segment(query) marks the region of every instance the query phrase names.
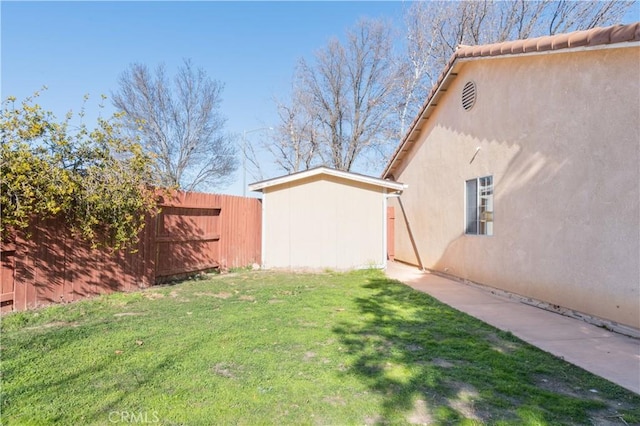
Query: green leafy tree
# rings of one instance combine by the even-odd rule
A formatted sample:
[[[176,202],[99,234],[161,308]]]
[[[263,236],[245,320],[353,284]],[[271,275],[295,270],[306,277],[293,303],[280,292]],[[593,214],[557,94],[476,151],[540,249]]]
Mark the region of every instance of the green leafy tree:
[[[125,135],[120,114],[116,114],[108,119],[98,118],[95,128],[89,129],[85,124],[70,126],[74,115],[70,112],[62,122],[35,102],[40,93],[19,102],[12,96],[3,101],[0,119],[1,155],[0,206],[0,228],[3,240],[13,231],[27,229],[33,219],[64,218],[71,231],[90,242],[93,247],[102,246],[121,249],[133,243],[144,226],[146,213],[156,210],[155,191],[148,184],[151,180],[151,159],[145,154],[137,141]]]

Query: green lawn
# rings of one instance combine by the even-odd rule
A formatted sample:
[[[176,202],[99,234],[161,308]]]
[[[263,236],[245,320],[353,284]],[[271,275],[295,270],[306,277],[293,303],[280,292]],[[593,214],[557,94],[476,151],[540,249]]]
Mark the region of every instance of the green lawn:
[[[640,397],[541,351],[512,336],[454,310],[373,270],[344,274],[286,274],[262,272],[243,272],[148,289],[142,292],[105,296],[89,301],[3,316],[2,323],[2,371],[1,424],[166,424],[207,425],[214,424],[273,425],[410,424],[512,424],[516,425],[599,424],[610,425],[640,423]]]

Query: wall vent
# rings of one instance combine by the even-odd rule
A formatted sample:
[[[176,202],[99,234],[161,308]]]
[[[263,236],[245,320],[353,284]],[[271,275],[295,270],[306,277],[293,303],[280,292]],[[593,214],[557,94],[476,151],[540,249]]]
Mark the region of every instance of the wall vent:
[[[474,106],[476,99],[476,86],[474,82],[468,81],[464,86],[462,93],[462,105],[465,110],[470,110]]]

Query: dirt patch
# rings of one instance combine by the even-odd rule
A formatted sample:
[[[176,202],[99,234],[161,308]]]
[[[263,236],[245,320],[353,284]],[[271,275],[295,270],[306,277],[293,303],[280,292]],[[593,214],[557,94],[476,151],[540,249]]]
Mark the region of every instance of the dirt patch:
[[[220,299],[227,299],[232,296],[232,294],[227,292],[214,293],[208,292],[197,292],[192,294],[194,294],[194,296],[198,296],[213,297]]]
[[[439,367],[444,368],[450,368],[454,367],[454,364],[451,362],[443,359],[437,358],[436,358],[432,360],[432,364]]]
[[[329,404],[333,406],[345,406],[346,404],[345,400],[342,397],[338,396],[327,396],[329,397],[324,397],[322,401]]]
[[[307,362],[311,360],[316,357],[316,353],[309,351],[308,352],[307,351],[303,357],[303,361]]]
[[[241,295],[239,298],[239,300],[245,301],[249,301],[251,302],[255,301],[255,297],[247,295]]]
[[[283,301],[284,300],[276,299],[271,299],[267,301],[269,302],[267,303],[273,304],[278,303],[282,303]]]
[[[368,426],[376,425],[380,424],[384,424],[383,419],[380,415],[376,415],[378,416],[370,417],[365,417],[364,422],[365,425]]]
[[[237,378],[237,372],[238,368],[234,364],[228,363],[219,363],[212,367],[213,373],[221,377],[233,379]]]
[[[410,424],[429,425],[435,423],[425,400],[421,399],[417,399],[414,403],[413,409],[409,415],[408,414],[407,420]]]
[[[423,347],[419,345],[415,344],[410,344],[406,346],[406,349],[411,352],[415,352],[423,350]]]
[[[144,297],[145,297],[151,300],[155,300],[164,298],[166,296],[162,293],[151,292],[149,293],[144,293]]]
[[[517,343],[503,339],[494,333],[491,333],[486,336],[486,338],[492,345],[492,349],[493,349],[500,353],[508,354],[514,351],[518,347]]]
[[[612,414],[608,412],[603,412],[590,416],[591,424],[601,426],[609,426],[630,425],[624,419],[622,415],[618,414],[619,413]]]
[[[625,401],[619,401],[608,399],[603,399],[597,389],[592,389],[572,387],[567,384],[566,380],[561,377],[556,377],[545,375],[541,375],[536,377],[535,385],[538,387],[545,390],[579,399],[589,399],[603,402],[608,405],[606,408],[592,412],[590,416],[592,424],[600,426],[621,425],[630,424],[625,421],[619,410],[630,410],[635,407]]]
[[[179,296],[178,291],[174,290],[169,293],[169,296],[173,298],[177,298]]]
[[[568,385],[565,379],[561,377],[554,377],[546,375],[541,375],[536,377],[535,383],[537,387],[556,393],[578,398],[599,399],[596,392],[590,392],[588,389],[572,388]]]
[[[36,326],[30,327],[26,327],[25,330],[29,330],[48,329],[58,327],[77,327],[80,325],[76,322],[70,322],[56,321]]]
[[[464,416],[464,417],[478,421],[483,421],[482,415],[475,409],[475,402],[479,397],[478,391],[472,386],[466,383],[458,383],[453,386],[456,391],[456,397],[449,399],[449,405]]]
[[[116,317],[135,316],[141,316],[146,314],[139,312],[123,312],[121,313],[117,313],[112,316]]]

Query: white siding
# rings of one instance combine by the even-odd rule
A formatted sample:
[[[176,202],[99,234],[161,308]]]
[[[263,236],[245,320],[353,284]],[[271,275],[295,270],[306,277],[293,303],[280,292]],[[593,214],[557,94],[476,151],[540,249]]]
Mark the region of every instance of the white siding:
[[[382,188],[325,176],[308,178],[264,190],[265,207],[264,218],[264,243],[263,260],[265,268],[318,269],[325,268],[339,270],[372,267],[383,267],[385,263],[384,230],[384,193]]]

